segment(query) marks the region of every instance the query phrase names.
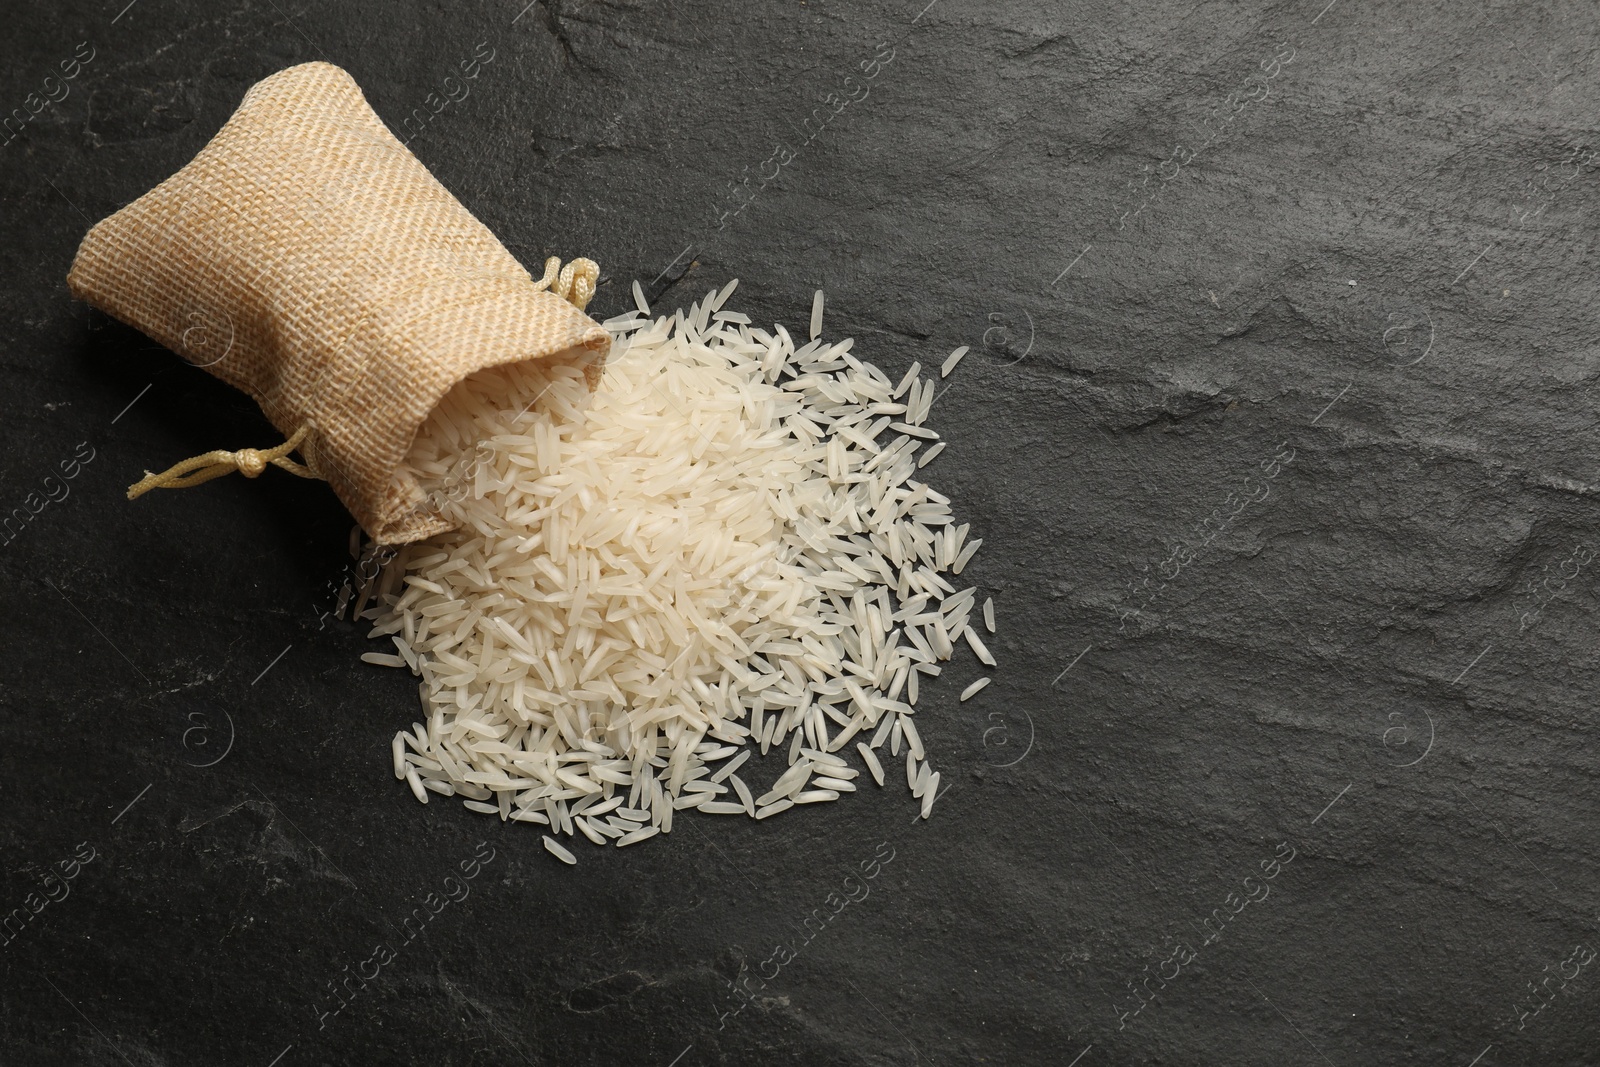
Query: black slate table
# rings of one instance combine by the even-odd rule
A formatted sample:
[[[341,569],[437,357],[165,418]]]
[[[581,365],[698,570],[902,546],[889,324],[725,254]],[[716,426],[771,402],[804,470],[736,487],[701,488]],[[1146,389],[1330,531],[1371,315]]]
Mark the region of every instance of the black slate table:
[[[796,2],[222,3],[108,0],[12,6],[0,50],[2,427],[7,684],[0,691],[0,1059],[7,1064],[914,1064],[1563,1065],[1600,1063],[1596,646],[1600,587],[1594,269],[1600,16],[1590,3],[1165,0],[1148,3]],[[585,253],[602,263],[601,317],[629,307],[633,280],[668,311],[738,276],[737,308],[803,329],[814,288],[828,292],[826,328],[893,375],[971,347],[933,409],[950,447],[928,472],[985,544],[967,574],[999,607],[995,683],[969,703],[956,696],[981,668],[961,658],[922,696],[922,734],[949,787],[928,822],[899,785],[768,822],[681,818],[673,835],[558,865],[531,831],[440,802],[420,807],[388,772],[391,731],[416,717],[414,682],[359,662],[365,629],[328,614],[347,571],[348,518],[325,487],[274,472],[125,502],[127,484],[192,453],[278,440],[248,399],[68,296],[63,277],[84,230],[191,159],[260,77],[311,58],[345,66],[412,151],[527,264]]]

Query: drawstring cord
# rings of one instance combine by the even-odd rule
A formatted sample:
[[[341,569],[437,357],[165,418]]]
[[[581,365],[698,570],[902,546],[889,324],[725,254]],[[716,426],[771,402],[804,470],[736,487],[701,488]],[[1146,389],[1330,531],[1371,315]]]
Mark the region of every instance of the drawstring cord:
[[[147,472],[145,477],[127,490],[127,499],[132,500],[155,488],[187,488],[238,471],[248,478],[258,477],[270,463],[304,478],[319,478],[313,470],[288,458],[288,454],[296,450],[312,430],[312,423],[306,422],[279,446],[262,450],[248,448],[235,451],[217,450],[185,460],[158,474]]]

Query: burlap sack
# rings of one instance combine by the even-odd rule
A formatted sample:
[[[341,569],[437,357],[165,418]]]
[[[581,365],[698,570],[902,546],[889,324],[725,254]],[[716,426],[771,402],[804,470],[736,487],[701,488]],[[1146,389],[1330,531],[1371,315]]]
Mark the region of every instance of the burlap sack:
[[[88,231],[67,278],[73,295],[132,325],[195,364],[250,394],[289,442],[270,452],[215,453],[140,484],[192,484],[237,468],[252,477],[268,462],[325,479],[369,535],[383,544],[415,541],[451,527],[428,506],[402,461],[423,420],[452,385],[481,368],[536,358],[584,358],[592,387],[610,345],[607,333],[580,310],[591,296],[597,267],[580,259],[556,277],[553,259],[537,282],[383,125],[347,72],[326,63],[308,63],[279,72],[254,85],[217,136],[180,172]],[[286,459],[291,446],[298,446],[305,469]]]

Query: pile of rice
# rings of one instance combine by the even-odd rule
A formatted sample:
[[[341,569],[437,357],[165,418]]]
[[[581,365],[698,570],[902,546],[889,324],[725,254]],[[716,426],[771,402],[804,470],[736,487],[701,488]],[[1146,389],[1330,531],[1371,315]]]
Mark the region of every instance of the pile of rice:
[[[393,769],[418,797],[460,795],[471,809],[623,846],[671,830],[677,809],[763,818],[855,791],[859,765],[884,784],[878,749],[905,755],[907,781],[927,818],[940,788],[914,721],[919,676],[936,676],[961,641],[988,667],[995,662],[973,625],[976,589],[951,585],[981,544],[954,522],[947,498],[913,475],[944,445],[925,425],[935,388],[915,363],[898,383],[851,355],[852,341],[821,341],[821,293],[814,304],[809,342],[798,346],[781,324],[770,333],[723,307],[736,281],[687,310],[653,320],[635,283],[636,311],[609,321],[613,353],[592,395],[579,365],[536,362],[477,373],[452,391],[423,427],[408,460],[435,504],[461,528],[401,551],[385,570],[374,606],[372,636],[391,636],[398,654],[368,653],[363,659],[418,673],[426,720],[394,737]],[[786,748],[788,768],[763,792],[739,776],[752,752]],[[547,834],[546,848],[569,863],[573,854]],[[982,612],[992,632],[992,602]]]

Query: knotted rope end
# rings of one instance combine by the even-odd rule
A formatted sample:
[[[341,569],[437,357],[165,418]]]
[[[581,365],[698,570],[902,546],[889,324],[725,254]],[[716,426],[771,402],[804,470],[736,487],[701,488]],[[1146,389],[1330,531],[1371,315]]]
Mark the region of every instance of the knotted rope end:
[[[313,428],[308,420],[280,445],[264,450],[247,448],[236,451],[216,450],[185,460],[158,474],[146,471],[145,477],[127,489],[127,499],[133,500],[156,488],[186,488],[218,478],[237,470],[248,478],[257,478],[270,463],[303,478],[319,478],[310,467],[289,459],[288,454],[299,448]]]
[[[559,258],[552,256],[545,261],[544,276],[535,283],[535,288],[546,290],[566,300],[580,310],[584,310],[595,293],[599,277],[599,266],[592,260],[582,257],[571,260],[563,267]]]

